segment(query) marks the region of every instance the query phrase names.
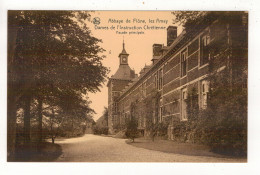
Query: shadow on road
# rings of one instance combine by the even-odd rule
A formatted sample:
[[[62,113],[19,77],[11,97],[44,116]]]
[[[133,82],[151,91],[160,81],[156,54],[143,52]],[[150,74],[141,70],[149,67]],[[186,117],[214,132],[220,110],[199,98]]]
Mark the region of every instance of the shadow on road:
[[[60,145],[47,142],[43,142],[43,143],[37,145],[37,143],[33,143],[29,145],[23,145],[17,146],[17,150],[16,155],[15,162],[47,162],[56,160],[62,153],[62,149]]]
[[[203,156],[219,158],[229,158],[240,159],[246,161],[247,157],[234,157],[236,156],[223,155],[212,152],[208,146],[203,145],[188,143],[181,143],[168,140],[156,140],[154,141],[142,138],[138,138],[134,140],[136,141],[135,142],[129,141],[131,140],[126,140],[126,143],[133,146],[150,150],[158,151],[166,153],[170,153],[177,154],[192,156]]]

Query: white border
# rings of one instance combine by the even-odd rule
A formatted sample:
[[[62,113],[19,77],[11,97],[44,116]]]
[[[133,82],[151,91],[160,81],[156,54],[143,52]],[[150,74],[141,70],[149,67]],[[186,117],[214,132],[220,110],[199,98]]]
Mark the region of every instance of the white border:
[[[19,173],[19,175],[26,174],[92,174],[162,174],[208,174],[212,175],[227,174],[260,174],[258,166],[260,154],[259,155],[260,143],[259,135],[260,94],[260,68],[259,47],[258,43],[259,39],[260,5],[257,0],[220,0],[214,1],[198,0],[184,0],[180,1],[172,0],[157,1],[151,0],[134,0],[128,1],[116,0],[112,1],[100,0],[35,0],[0,0],[0,58],[1,62],[0,67],[0,82],[1,86],[0,97],[1,112],[0,123],[0,170],[1,174],[14,174]],[[227,10],[249,10],[249,102],[249,127],[248,131],[249,135],[249,146],[248,163],[239,164],[227,163],[212,163],[208,164],[204,163],[118,163],[30,163],[6,163],[6,94],[7,90],[6,85],[6,80],[7,36],[7,27],[6,22],[8,9],[47,10],[137,10]]]

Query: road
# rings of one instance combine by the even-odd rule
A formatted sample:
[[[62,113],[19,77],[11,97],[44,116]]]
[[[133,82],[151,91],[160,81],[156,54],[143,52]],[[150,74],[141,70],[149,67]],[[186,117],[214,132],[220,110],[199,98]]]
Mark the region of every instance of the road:
[[[62,140],[57,140],[56,143],[62,146],[62,154],[54,161],[61,162],[239,162],[239,160],[226,158],[207,157],[199,156],[192,156],[176,154],[171,153],[167,153],[140,148],[127,144],[125,139],[120,139],[87,134],[82,137]]]

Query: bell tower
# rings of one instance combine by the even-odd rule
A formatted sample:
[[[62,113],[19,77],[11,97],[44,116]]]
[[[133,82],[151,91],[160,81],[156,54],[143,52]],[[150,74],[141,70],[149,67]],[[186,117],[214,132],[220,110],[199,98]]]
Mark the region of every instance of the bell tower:
[[[135,71],[130,68],[128,64],[128,58],[129,54],[127,52],[126,53],[124,39],[123,42],[123,49],[121,53],[119,55],[119,66],[115,74],[110,77],[107,85],[108,89],[108,121],[109,133],[114,133],[115,129],[114,127],[121,123],[120,116],[118,112],[118,103],[117,99],[120,95],[120,94],[129,84],[133,82],[133,81],[136,77]]]
[[[119,59],[120,65],[128,65],[128,58],[129,54],[127,53],[125,49],[125,44],[123,39],[123,49],[121,53],[119,55]]]

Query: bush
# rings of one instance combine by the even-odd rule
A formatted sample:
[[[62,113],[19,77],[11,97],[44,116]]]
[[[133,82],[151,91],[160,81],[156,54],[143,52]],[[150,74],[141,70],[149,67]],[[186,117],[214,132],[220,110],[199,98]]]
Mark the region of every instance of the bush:
[[[219,99],[216,97],[209,102],[207,109],[203,110],[199,110],[196,103],[197,99],[195,91],[192,97],[188,97],[187,105],[188,111],[188,121],[181,121],[177,118],[173,119],[173,138],[175,141],[186,142],[198,143],[208,145],[212,151],[223,154],[237,156],[247,156],[247,105],[246,93],[242,91],[239,93],[235,92],[237,95],[231,94],[235,91],[231,91],[228,98],[220,103],[218,103]]]
[[[176,117],[173,121],[173,127],[174,125],[173,132],[173,140],[177,141],[184,142],[187,140],[187,134],[188,130],[187,129],[187,125],[186,127],[187,123],[186,122],[182,122],[177,118]]]
[[[95,135],[102,135],[100,134],[108,135],[108,129],[110,128],[106,127],[98,127],[96,124],[93,128],[93,131]]]
[[[133,116],[127,123],[126,137],[131,138],[134,143],[134,139],[138,137],[139,136],[139,132],[137,126],[138,128],[138,123],[137,121]]]
[[[164,123],[159,123],[158,126],[158,136],[167,136],[168,127],[168,123],[166,123],[162,122]]]
[[[200,127],[201,139],[202,142],[210,146],[212,150],[219,153],[228,154],[239,156],[245,156],[247,153],[247,116],[245,107],[242,107],[245,105],[238,105],[237,102],[239,97],[234,97],[230,102],[220,104],[216,109],[208,108],[205,112],[201,113],[201,118],[205,119],[198,119],[198,127]]]

